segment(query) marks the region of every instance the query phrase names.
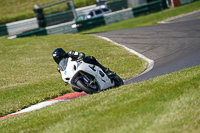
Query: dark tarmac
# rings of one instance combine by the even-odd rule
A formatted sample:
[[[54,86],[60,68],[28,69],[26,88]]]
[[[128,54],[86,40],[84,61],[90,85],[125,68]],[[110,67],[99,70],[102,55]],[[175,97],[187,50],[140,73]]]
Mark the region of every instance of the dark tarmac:
[[[151,70],[146,73],[136,77],[134,77],[126,81],[125,80],[125,85],[136,82],[140,82],[146,80],[162,75],[171,73],[186,68],[194,67],[195,66],[200,65],[200,12],[170,21],[174,23],[162,24],[153,26],[138,28],[129,29],[113,31],[98,33],[95,35],[106,37],[113,41],[125,46],[136,51],[150,59],[154,60],[154,66]]]

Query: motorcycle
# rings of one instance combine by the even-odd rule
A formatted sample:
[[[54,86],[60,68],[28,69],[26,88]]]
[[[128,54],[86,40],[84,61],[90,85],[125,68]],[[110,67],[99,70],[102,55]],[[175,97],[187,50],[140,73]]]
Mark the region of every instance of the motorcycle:
[[[98,92],[115,87],[117,87],[124,84],[123,80],[116,74],[113,76],[109,77],[103,72],[101,68],[97,66],[92,64],[86,63],[82,60],[73,60],[73,59],[69,57],[70,58],[65,58],[60,61],[59,66],[62,78],[65,83],[68,84],[72,85],[72,89],[77,92],[81,92],[83,91],[89,94],[97,93]]]

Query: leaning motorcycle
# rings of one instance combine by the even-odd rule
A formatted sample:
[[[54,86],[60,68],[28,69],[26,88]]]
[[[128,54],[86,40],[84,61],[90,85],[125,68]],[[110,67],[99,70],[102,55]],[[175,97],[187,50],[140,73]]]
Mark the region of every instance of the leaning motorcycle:
[[[59,66],[61,74],[63,81],[67,84],[68,82],[71,86],[72,84],[72,89],[77,92],[81,92],[83,91],[89,94],[91,94],[99,92],[103,90],[104,90],[122,85],[125,83],[123,81],[117,74],[111,77],[109,77],[103,72],[101,68],[95,65],[87,63],[81,60],[73,60],[73,59],[69,57],[70,58],[65,58],[60,61]]]

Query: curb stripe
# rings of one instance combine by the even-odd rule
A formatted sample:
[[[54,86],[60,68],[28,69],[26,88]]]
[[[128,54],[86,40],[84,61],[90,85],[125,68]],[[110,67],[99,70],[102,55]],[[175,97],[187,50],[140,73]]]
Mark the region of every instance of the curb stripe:
[[[35,105],[33,105],[27,108],[22,110],[15,113],[13,113],[9,115],[2,117],[0,117],[0,119],[2,119],[13,116],[20,114],[26,113],[29,112],[43,108],[57,103],[69,101],[80,97],[87,96],[88,94],[84,92],[75,92],[73,93],[68,93],[62,96],[56,97],[58,98],[48,100],[37,104]]]
[[[47,101],[60,100],[70,100],[74,99],[88,95],[87,93],[83,92],[75,92],[73,93],[68,93],[62,96],[60,96],[54,99],[47,100]]]
[[[2,117],[0,117],[0,119],[2,119],[13,116],[18,115],[16,114],[12,114]],[[19,114],[20,114],[20,113],[19,112]],[[22,114],[22,113],[21,112],[21,114]]]

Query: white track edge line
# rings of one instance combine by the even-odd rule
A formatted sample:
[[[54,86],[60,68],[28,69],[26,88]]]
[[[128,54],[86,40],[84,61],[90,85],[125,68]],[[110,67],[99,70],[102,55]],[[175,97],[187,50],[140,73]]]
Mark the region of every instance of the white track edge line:
[[[45,107],[58,103],[67,101],[71,101],[69,100],[53,100],[51,101],[45,101],[31,106],[20,111],[10,114],[11,115],[19,114],[29,112],[36,110],[38,110]]]
[[[200,12],[200,10],[198,10],[188,13],[180,15],[166,19],[158,22],[156,22],[161,24],[170,23],[168,22],[179,18],[181,18],[189,15],[193,15],[192,14]]]
[[[148,62],[148,66],[147,67],[143,72],[136,76],[137,77],[146,73],[151,70],[154,66],[154,60],[150,59],[143,55],[137,52],[136,51],[125,46],[116,42],[115,42],[112,40],[106,37],[95,35],[96,36],[103,39],[111,42],[119,46],[122,46],[123,47],[130,52],[133,53],[139,57],[147,61]]]

